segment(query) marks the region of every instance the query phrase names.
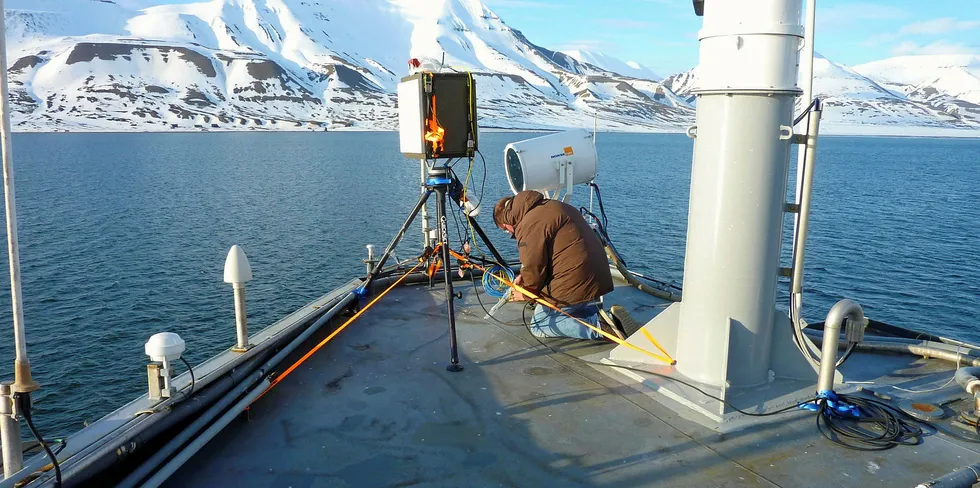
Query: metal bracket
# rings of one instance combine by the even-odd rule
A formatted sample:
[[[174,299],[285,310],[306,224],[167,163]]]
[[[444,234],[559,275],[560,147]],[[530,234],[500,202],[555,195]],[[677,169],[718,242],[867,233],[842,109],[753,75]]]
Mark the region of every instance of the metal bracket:
[[[781,125],[780,127],[779,140],[788,140],[792,139],[794,135],[793,128],[789,126]]]
[[[697,125],[692,125],[687,128],[685,133],[688,137],[692,139],[696,139],[697,137]]]
[[[784,212],[787,213],[799,213],[800,211],[800,204],[788,202],[784,204]]]
[[[559,175],[559,186],[565,188],[565,193],[560,200],[564,202],[568,201],[572,193],[574,184],[574,165],[571,160],[561,159],[555,162]],[[560,193],[561,188],[555,190],[555,197]]]
[[[11,388],[9,383],[0,384],[0,415],[4,415],[12,417],[15,417],[15,410],[14,412],[15,405],[11,393]]]
[[[151,362],[147,365],[148,383],[148,397],[151,401],[154,400],[160,401],[164,396],[163,391],[164,391],[163,366],[161,362]]]
[[[792,143],[795,144],[800,145],[804,145],[807,143],[809,136],[806,134],[794,134],[792,138]]]
[[[791,267],[781,267],[779,270],[779,276],[782,277],[792,277],[793,273],[793,268]]]

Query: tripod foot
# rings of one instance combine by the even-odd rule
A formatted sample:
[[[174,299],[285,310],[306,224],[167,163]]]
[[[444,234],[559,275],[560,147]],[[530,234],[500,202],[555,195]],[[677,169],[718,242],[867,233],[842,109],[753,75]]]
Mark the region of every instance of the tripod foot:
[[[451,364],[446,367],[447,371],[452,372],[460,372],[464,370],[463,366],[457,363],[453,364]]]

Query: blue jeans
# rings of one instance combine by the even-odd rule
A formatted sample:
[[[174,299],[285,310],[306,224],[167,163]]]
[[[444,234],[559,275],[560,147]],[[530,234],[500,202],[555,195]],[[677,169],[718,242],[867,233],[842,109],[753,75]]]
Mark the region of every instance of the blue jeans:
[[[533,322],[529,327],[532,334],[537,337],[548,338],[565,337],[569,338],[594,340],[602,337],[599,333],[585,326],[573,319],[552,309],[539,304],[535,307]],[[599,307],[593,302],[585,303],[562,308],[568,314],[594,326],[599,327]]]

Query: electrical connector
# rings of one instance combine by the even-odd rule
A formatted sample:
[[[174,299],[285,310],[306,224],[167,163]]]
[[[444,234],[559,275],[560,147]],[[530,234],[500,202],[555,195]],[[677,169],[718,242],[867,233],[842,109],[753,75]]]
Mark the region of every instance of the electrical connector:
[[[846,320],[845,336],[847,343],[852,344],[861,343],[864,339],[866,329],[869,322],[867,318],[860,321],[849,320],[851,319]]]

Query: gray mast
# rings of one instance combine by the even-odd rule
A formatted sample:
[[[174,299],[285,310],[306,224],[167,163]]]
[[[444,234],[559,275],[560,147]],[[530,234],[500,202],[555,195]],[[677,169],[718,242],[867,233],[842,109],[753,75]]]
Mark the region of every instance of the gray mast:
[[[799,50],[803,36],[801,0],[708,0],[705,5],[697,83],[697,114],[682,303],[680,308],[677,347],[677,370],[688,377],[710,385],[750,386],[765,383],[768,377],[777,285],[780,270],[779,256],[789,162],[794,102],[801,92],[797,85]]]
[[[793,131],[794,101],[801,93],[797,81],[804,30],[801,23],[803,0],[705,0],[703,7],[703,27],[700,32],[700,61],[697,74],[697,123],[687,133],[695,138],[682,302],[674,304],[644,327],[672,353],[677,362],[674,373],[721,390],[756,386],[768,383],[772,370],[790,370],[790,377],[814,372],[792,345],[787,317],[776,310],[776,292],[780,269],[780,250]],[[651,362],[621,345],[608,355],[611,362]],[[630,342],[643,343],[640,334],[632,336]],[[774,353],[773,340],[780,343],[780,350]]]

